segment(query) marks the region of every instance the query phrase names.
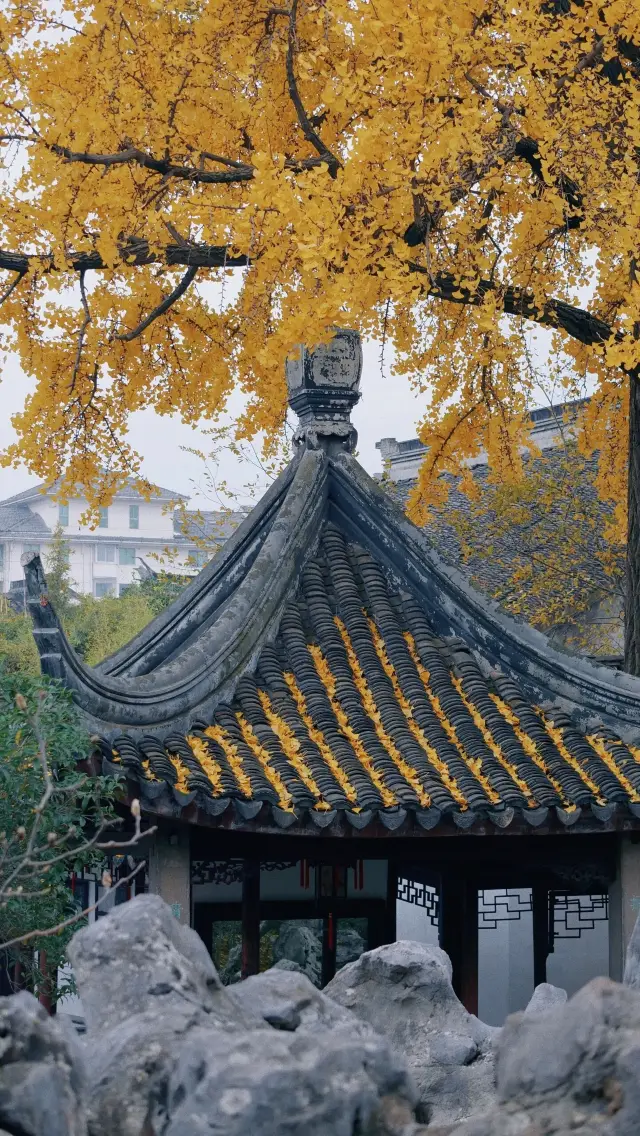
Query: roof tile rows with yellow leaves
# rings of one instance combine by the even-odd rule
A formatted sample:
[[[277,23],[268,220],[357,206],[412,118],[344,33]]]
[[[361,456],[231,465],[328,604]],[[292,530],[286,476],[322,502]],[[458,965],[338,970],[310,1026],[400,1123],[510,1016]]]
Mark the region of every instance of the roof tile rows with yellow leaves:
[[[342,811],[359,828],[375,815],[392,827],[394,817],[412,813],[426,828],[449,816],[465,827],[476,817],[499,819],[511,808],[535,823],[544,809],[554,808],[566,824],[586,807],[598,812],[615,803],[635,810],[640,804],[640,752],[603,732],[583,735],[571,721],[531,705],[508,677],[488,682],[472,655],[456,643],[455,661],[450,647],[433,635],[424,611],[414,599],[397,594],[374,559],[347,541],[334,526],[326,525],[318,555],[305,568],[296,600],[284,611],[275,643],[264,647],[255,670],[239,679],[232,705],[220,705],[211,721],[192,723],[186,735],[172,734],[164,738],[118,736],[103,746],[107,760],[125,767],[151,797],[164,789],[185,805],[193,800],[216,812],[228,801],[271,805],[279,817],[308,815],[324,826]]]

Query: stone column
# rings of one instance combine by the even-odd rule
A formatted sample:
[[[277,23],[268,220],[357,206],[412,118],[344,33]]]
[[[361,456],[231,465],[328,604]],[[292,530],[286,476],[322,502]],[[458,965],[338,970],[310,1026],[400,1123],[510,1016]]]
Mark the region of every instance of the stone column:
[[[149,851],[149,891],[160,896],[172,907],[174,914],[179,921],[187,925],[191,925],[191,875],[190,852],[190,828],[185,825],[167,825],[160,822]]]
[[[618,850],[616,879],[609,887],[609,971],[612,978],[621,982],[627,946],[640,911],[640,836],[620,837]]]

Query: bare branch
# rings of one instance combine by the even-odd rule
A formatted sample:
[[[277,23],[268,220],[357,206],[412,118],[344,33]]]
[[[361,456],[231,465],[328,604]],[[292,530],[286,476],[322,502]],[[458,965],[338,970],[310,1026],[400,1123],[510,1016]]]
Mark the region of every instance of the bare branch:
[[[116,340],[129,342],[140,336],[153,322],[171,308],[174,303],[186,292],[198,272],[198,266],[192,266],[187,271],[175,289],[135,328],[129,332],[115,335]]]
[[[294,64],[296,48],[296,27],[298,0],[292,0],[289,18],[288,46],[286,60],[286,67],[287,81],[289,93],[297,114],[298,121],[305,137],[318,153],[322,161],[327,164],[332,177],[336,176],[338,168],[342,168],[342,163],[328,148],[315,130],[305,109],[298,90]]]
[[[84,311],[84,318],[78,336],[78,343],[76,357],[70,387],[70,394],[74,391],[80,364],[86,330],[91,320],[91,316],[86,294],[85,285],[85,277],[86,269],[80,269],[80,290],[82,303]]]
[[[524,289],[509,287],[499,287],[494,281],[482,279],[471,288],[457,280],[452,274],[441,272],[430,278],[427,293],[437,298],[463,305],[480,305],[487,293],[499,293],[502,301],[502,309],[505,314],[519,316],[545,326],[561,329],[573,338],[587,345],[606,342],[613,337],[619,343],[624,337],[621,332],[614,332],[608,323],[586,310],[568,304],[555,298],[549,298],[541,308],[534,301],[533,296]],[[428,268],[414,262],[407,262],[409,270],[429,277]]]
[[[108,168],[125,164],[136,164],[144,168],[149,169],[165,177],[171,177],[195,183],[214,184],[240,182],[252,180],[255,172],[253,166],[243,163],[225,163],[233,167],[223,171],[213,171],[172,162],[170,158],[159,159],[132,145],[113,154],[99,154],[88,152],[76,152],[67,147],[54,144],[49,148],[67,163],[77,163]]]
[[[15,277],[1,295],[0,293],[0,305],[2,305],[11,295],[14,290],[19,284],[27,273],[27,269],[22,269],[17,272]]]
[[[51,937],[74,925],[82,919],[94,911],[120,887],[129,883],[146,865],[146,861],[141,861],[132,872],[107,890],[98,901],[51,928],[33,930],[0,944],[0,951],[6,950],[13,946],[21,945],[35,938]]]
[[[246,266],[250,261],[247,255],[230,256],[226,246],[189,245],[187,250],[183,244],[169,244],[160,254],[143,238],[125,237],[119,243],[119,252],[126,266],[138,267],[163,261],[167,266],[192,265],[209,268]],[[57,265],[52,254],[32,254],[16,253],[0,249],[0,269],[17,272],[22,271],[27,272],[31,265],[40,265],[48,272],[66,270],[68,265]],[[98,251],[71,253],[69,258],[72,270],[100,270],[114,266],[105,263]]]

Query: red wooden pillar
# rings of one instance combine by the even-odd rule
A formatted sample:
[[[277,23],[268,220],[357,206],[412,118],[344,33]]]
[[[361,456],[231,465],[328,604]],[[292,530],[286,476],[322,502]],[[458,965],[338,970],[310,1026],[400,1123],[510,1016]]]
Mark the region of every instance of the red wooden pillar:
[[[440,895],[440,944],[451,960],[453,987],[459,999],[470,1013],[477,1014],[478,1008],[478,894],[477,883],[468,880],[460,873],[447,873],[442,876]]]
[[[260,934],[260,863],[256,860],[243,860],[242,898],[242,952],[241,975],[243,979],[259,972]]]

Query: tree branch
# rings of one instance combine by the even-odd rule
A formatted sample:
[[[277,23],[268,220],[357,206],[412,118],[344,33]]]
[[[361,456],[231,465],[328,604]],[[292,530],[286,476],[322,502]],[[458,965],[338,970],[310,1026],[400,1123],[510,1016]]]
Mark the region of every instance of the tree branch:
[[[410,271],[429,276],[429,286],[426,290],[429,295],[454,303],[465,305],[480,305],[487,294],[494,293],[501,295],[504,314],[519,316],[545,326],[562,329],[573,338],[587,345],[606,342],[613,337],[620,342],[624,337],[621,332],[614,332],[605,321],[583,309],[575,307],[555,298],[549,298],[541,309],[534,301],[532,294],[523,289],[511,287],[502,288],[490,280],[481,279],[473,289],[461,284],[453,275],[442,272],[430,277],[427,268],[414,262],[408,262]]]
[[[14,279],[0,296],[0,305],[6,301],[11,295],[14,290],[19,284],[26,274],[28,270],[27,268],[18,269]]]
[[[203,151],[200,154],[200,166],[191,166],[178,163],[169,158],[159,159],[135,146],[131,146],[111,154],[100,154],[89,152],[76,152],[67,147],[55,144],[48,147],[51,151],[64,159],[65,163],[78,163],[108,169],[118,165],[135,164],[161,175],[163,179],[175,178],[198,184],[231,184],[251,181],[255,176],[255,167],[248,163]],[[324,146],[321,158],[287,158],[284,164],[286,169],[302,171],[330,161],[338,162]],[[204,159],[222,164],[228,168],[222,171],[213,171],[204,169]],[[25,137],[24,141],[37,141],[38,139]]]
[[[187,166],[173,163],[170,158],[158,159],[133,145],[113,154],[98,154],[87,152],[74,152],[70,148],[54,144],[49,147],[56,154],[64,159],[66,163],[78,163],[109,168],[118,165],[133,163],[153,171],[165,177],[173,177],[198,183],[212,184],[242,182],[252,180],[255,173],[254,166],[242,163],[234,164],[232,168],[221,171],[213,171],[191,166]]]
[[[198,272],[198,266],[191,266],[187,271],[177,286],[153,311],[130,332],[118,334],[114,337],[120,341],[130,342],[141,335],[153,322],[171,308],[174,303],[186,292]]]
[[[315,148],[322,160],[328,166],[331,176],[335,178],[337,171],[342,165],[338,158],[329,150],[313,127],[301,99],[296,82],[294,63],[296,46],[296,27],[298,0],[292,0],[289,16],[288,46],[286,60],[286,71],[288,88],[291,99],[295,108],[299,124],[307,141]]]
[[[163,261],[167,266],[190,265],[209,268],[230,267],[244,267],[250,263],[248,255],[231,256],[226,246],[170,244],[159,254],[145,239],[129,237],[119,243],[119,252],[125,264],[132,267],[144,266]],[[0,269],[26,273],[31,265],[40,264],[47,271],[61,271],[70,267],[74,270],[102,270],[113,266],[105,262],[99,252],[70,253],[69,264],[61,266],[57,265],[52,254],[23,254],[0,249]]]
[[[146,860],[140,862],[130,874],[119,881],[105,892],[98,901],[51,928],[33,930],[0,944],[0,951],[6,950],[13,946],[21,945],[35,938],[51,937],[72,926],[94,911],[110,896],[120,887],[129,883],[146,865]]]
[[[84,318],[79,333],[77,350],[70,387],[70,393],[74,392],[77,377],[80,365],[86,329],[91,321],[91,315],[87,299],[85,287],[85,277],[86,269],[80,269],[80,291],[83,309],[84,309]]]

